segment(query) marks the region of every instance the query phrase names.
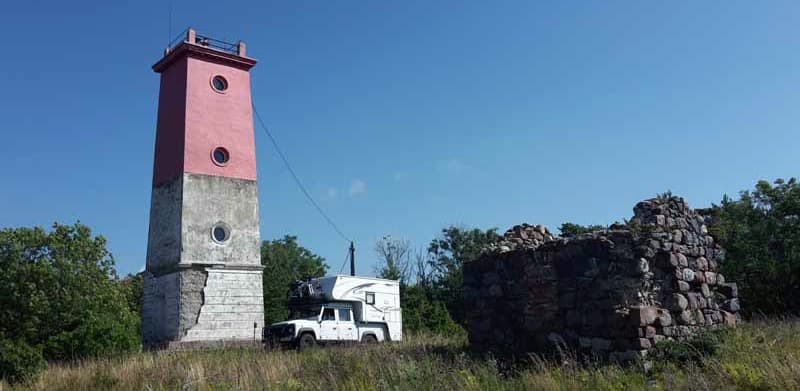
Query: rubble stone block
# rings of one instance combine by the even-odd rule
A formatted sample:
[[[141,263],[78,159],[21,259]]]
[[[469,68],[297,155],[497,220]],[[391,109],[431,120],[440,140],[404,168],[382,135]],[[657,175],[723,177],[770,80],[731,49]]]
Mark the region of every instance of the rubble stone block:
[[[699,271],[707,271],[708,269],[708,262],[706,258],[702,256],[696,259],[697,267]]]
[[[634,216],[624,224],[615,224],[602,231],[558,238],[541,225],[521,224],[505,232],[500,242],[488,246],[477,259],[464,263],[464,300],[477,310],[467,316],[467,329],[471,346],[475,349],[522,356],[561,345],[615,360],[640,358],[658,342],[667,339],[686,339],[704,330],[725,325],[735,325],[739,308],[737,286],[729,283],[716,270],[725,251],[703,230],[705,219],[698,211],[690,209],[682,199],[672,196],[645,200],[634,206]]]
[[[722,312],[723,316],[723,320],[725,325],[728,326],[735,326],[737,323],[737,319],[735,315],[729,312],[725,311]]]
[[[639,338],[634,341],[633,346],[637,349],[650,349],[652,346],[650,339],[644,338]]]
[[[682,294],[678,293],[674,293],[672,303],[671,308],[677,312],[683,311],[687,308],[689,304],[687,298]],[[688,283],[687,285],[687,291],[688,289]]]
[[[731,313],[735,313],[739,311],[740,307],[738,298],[731,298],[733,299],[726,300],[723,304],[722,308],[726,311]]]
[[[680,252],[676,254],[677,260],[680,267],[684,268],[688,267],[688,260],[686,256],[682,253],[681,254]]]
[[[684,281],[691,282],[695,280],[695,278],[696,274],[695,274],[694,270],[693,270],[689,268],[684,268],[682,271],[682,278]]]
[[[655,324],[662,327],[666,326],[670,326],[672,323],[672,317],[669,311],[660,309],[659,308],[657,318],[655,322]]]
[[[679,314],[678,318],[678,322],[682,325],[690,325],[694,322],[691,310],[684,310]],[[681,331],[684,329],[680,329]]]
[[[630,314],[631,320],[638,326],[644,327],[645,326],[652,325],[656,320],[658,315],[656,307],[644,306],[631,307]]]

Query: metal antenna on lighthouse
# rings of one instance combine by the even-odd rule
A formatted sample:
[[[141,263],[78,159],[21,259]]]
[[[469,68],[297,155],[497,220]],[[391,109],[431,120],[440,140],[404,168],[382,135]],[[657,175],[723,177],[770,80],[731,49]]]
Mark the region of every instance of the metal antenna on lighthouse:
[[[168,40],[170,40],[173,38],[172,33],[172,1],[170,1],[168,5]],[[171,42],[172,41],[168,41],[168,47]]]

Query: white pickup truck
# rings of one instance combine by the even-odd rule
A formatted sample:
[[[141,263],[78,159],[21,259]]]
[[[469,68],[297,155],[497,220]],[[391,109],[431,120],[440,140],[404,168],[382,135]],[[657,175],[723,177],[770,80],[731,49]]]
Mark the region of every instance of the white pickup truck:
[[[366,343],[388,341],[398,341],[402,339],[402,317],[400,305],[399,282],[394,280],[340,275],[313,279],[296,284],[289,302],[290,312],[290,320],[273,324],[263,330],[263,342],[270,346],[296,347],[301,350],[320,344],[359,342]]]

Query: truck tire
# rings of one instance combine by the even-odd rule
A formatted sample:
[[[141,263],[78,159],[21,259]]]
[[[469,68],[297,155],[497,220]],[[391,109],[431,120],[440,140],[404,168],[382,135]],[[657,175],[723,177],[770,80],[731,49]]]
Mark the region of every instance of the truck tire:
[[[316,347],[317,343],[313,334],[309,333],[303,333],[298,340],[297,347],[298,351],[302,351],[310,349]]]
[[[369,334],[362,336],[362,343],[368,344],[372,344],[377,343],[377,339],[374,335],[370,334]]]

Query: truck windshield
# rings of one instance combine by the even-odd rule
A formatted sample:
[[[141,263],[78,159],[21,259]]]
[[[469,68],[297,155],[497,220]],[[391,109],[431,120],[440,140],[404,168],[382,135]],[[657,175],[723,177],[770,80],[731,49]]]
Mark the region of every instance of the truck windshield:
[[[320,307],[306,307],[304,308],[295,308],[290,311],[289,319],[297,319],[314,318],[318,316],[320,312]]]

